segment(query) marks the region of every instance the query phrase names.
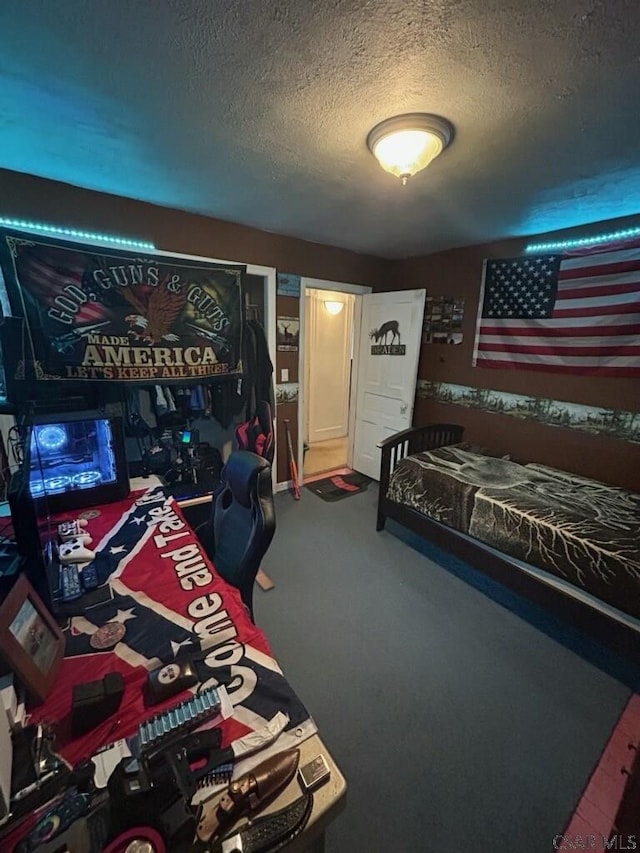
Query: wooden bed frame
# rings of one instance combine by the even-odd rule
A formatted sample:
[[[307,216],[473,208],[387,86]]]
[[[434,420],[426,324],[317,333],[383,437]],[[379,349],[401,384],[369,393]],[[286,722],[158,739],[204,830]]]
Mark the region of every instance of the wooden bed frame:
[[[480,541],[436,521],[411,508],[392,501],[386,497],[391,474],[398,463],[407,456],[463,441],[464,427],[455,424],[439,423],[405,430],[390,437],[378,445],[381,450],[381,465],[376,530],[383,531],[387,519],[391,519],[416,533],[424,539],[462,559],[474,568],[480,570],[495,580],[568,622],[584,633],[603,643],[620,655],[640,665],[640,631],[586,601],[523,570],[506,555],[499,555]]]

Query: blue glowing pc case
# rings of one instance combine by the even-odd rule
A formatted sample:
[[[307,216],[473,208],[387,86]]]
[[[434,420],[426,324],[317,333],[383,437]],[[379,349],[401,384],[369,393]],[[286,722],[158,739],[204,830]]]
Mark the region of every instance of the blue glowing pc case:
[[[28,472],[28,486],[30,497],[35,501],[45,496],[49,512],[54,513],[89,507],[125,498],[130,492],[122,419],[93,413],[81,413],[71,417],[50,415],[35,420],[30,428],[25,458],[25,466]]]
[[[122,419],[87,412],[73,416],[67,414],[40,416],[23,427],[24,461],[20,469],[12,475],[7,496],[11,511],[14,532],[23,570],[40,596],[52,612],[59,612],[59,570],[50,545],[58,540],[55,513],[78,510],[126,498],[130,490],[123,431]]]

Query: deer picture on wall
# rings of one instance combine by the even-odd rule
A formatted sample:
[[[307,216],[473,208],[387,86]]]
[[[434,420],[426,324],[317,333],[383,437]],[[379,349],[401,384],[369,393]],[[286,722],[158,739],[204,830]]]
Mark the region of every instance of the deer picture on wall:
[[[383,345],[398,343],[396,344],[401,344],[401,338],[399,330],[399,322],[394,320],[385,322],[377,329],[370,330],[370,339],[375,340],[376,345],[382,341]],[[391,340],[388,342],[388,335],[391,334]]]
[[[277,317],[277,349],[281,351],[297,351],[299,343],[299,318],[291,317]]]

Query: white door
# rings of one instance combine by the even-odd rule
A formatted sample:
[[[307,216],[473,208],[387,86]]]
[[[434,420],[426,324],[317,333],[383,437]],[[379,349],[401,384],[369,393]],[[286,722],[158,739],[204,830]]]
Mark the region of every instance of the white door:
[[[380,474],[380,452],[376,444],[389,436],[411,426],[424,312],[425,290],[419,290],[375,293],[362,296],[362,312],[356,405],[353,468],[377,480]]]

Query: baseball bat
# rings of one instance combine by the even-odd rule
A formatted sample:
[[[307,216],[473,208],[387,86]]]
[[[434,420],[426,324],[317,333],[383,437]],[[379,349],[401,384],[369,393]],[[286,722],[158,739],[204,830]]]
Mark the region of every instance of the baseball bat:
[[[289,425],[290,421],[288,419],[284,419],[284,423],[287,441],[288,457],[289,466],[292,484],[292,492],[295,499],[298,500],[301,498],[301,493],[299,485],[297,464],[294,456],[291,435]]]

